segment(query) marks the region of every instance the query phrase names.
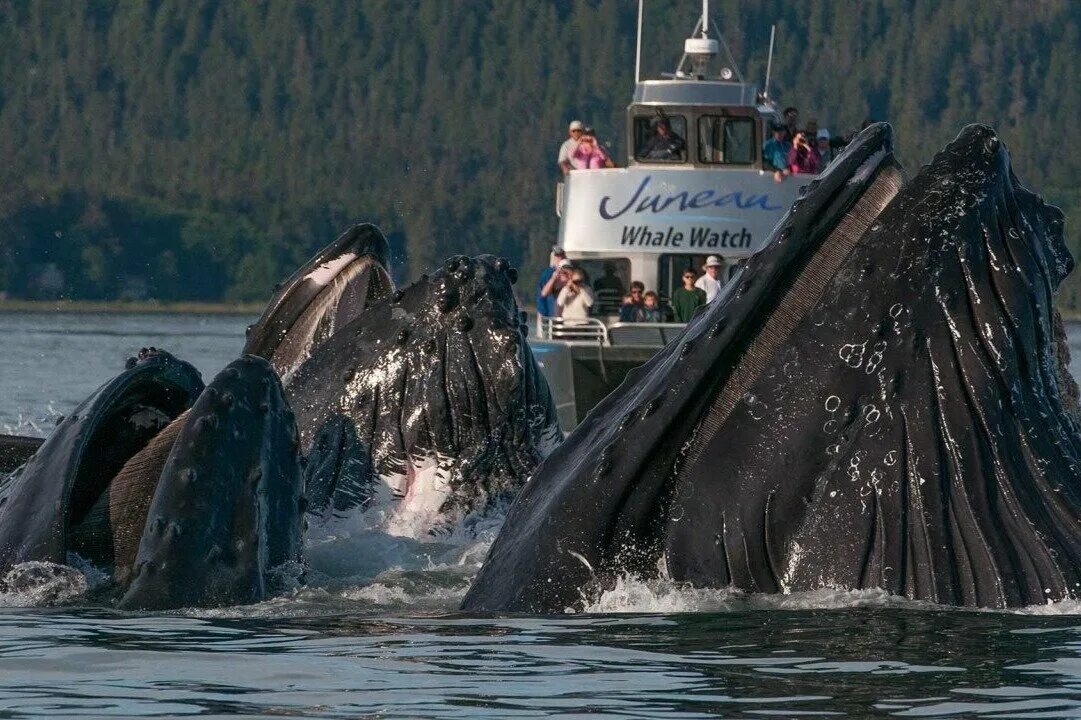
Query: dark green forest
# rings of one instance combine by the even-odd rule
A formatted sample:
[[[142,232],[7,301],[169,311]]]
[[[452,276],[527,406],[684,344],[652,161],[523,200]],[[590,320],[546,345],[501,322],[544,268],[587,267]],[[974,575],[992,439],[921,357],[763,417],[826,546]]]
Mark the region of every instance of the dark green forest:
[[[593,123],[622,160],[622,116],[632,90],[635,14],[634,0],[328,0],[313,3],[290,0],[0,0],[0,292],[14,298],[262,300],[276,280],[352,221],[378,222],[391,240],[398,279],[415,276],[450,253],[483,251],[506,255],[532,272],[554,238],[555,153],[571,117]],[[771,23],[779,25],[771,93],[835,132],[853,129],[866,117],[893,123],[904,163],[915,168],[971,121],[994,123],[1010,147],[1020,179],[1071,213],[1067,231],[1075,256],[1081,256],[1081,87],[1081,1],[1057,0],[985,2],[925,0],[715,0],[712,9],[747,80],[762,81]],[[647,2],[644,72],[671,71],[699,5],[688,2]],[[1081,306],[1081,280],[1074,277],[1061,294],[1067,306]]]

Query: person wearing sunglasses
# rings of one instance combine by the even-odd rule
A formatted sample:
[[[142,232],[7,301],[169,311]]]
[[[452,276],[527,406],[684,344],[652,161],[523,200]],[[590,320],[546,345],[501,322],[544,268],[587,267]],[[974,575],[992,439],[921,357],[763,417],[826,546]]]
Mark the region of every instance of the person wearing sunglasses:
[[[683,272],[682,279],[683,286],[672,293],[671,300],[671,306],[677,323],[687,323],[692,318],[697,307],[706,304],[706,292],[700,288],[695,286],[697,275],[693,269],[689,268]]]
[[[639,281],[632,281],[631,286],[630,293],[623,298],[623,302],[620,308],[619,317],[620,322],[637,322],[638,311],[642,308],[644,289],[644,284]]]

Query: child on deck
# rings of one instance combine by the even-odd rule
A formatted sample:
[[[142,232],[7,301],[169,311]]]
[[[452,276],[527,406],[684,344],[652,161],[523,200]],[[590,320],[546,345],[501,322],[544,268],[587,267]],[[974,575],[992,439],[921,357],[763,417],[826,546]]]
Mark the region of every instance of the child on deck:
[[[658,295],[653,291],[647,291],[643,297],[643,305],[638,312],[636,322],[644,322],[659,323],[664,322],[664,314],[658,303]]]

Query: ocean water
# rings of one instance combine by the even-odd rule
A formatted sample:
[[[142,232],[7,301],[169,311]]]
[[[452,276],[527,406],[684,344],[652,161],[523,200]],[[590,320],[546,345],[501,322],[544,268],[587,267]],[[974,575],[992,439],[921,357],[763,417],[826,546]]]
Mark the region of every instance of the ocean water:
[[[422,542],[345,528],[311,541],[308,553],[316,585],[258,605],[167,613],[123,613],[88,605],[81,593],[97,579],[72,573],[27,592],[0,594],[0,716],[165,717],[196,715],[407,718],[656,717],[926,717],[1081,718],[1081,603],[1070,601],[1013,612],[972,612],[910,602],[873,592],[824,591],[786,596],[750,596],[625,579],[593,604],[589,613],[551,617],[462,615],[455,610],[499,525],[497,517],[471,534]],[[239,352],[248,316],[30,314],[0,313],[0,431],[42,435],[144,345],[165,348],[194,363],[208,379]],[[1081,325],[1069,328],[1076,376],[1081,368]]]

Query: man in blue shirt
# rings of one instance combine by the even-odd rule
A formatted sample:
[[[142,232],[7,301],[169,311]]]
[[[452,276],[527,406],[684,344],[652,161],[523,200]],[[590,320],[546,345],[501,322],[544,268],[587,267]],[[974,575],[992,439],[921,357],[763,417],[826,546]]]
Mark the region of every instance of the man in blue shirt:
[[[765,169],[774,171],[774,180],[781,183],[784,178],[790,174],[787,164],[788,153],[791,148],[791,142],[786,138],[787,129],[785,125],[775,124],[772,129],[772,137],[763,143],[763,160]]]
[[[536,303],[538,315],[542,316],[553,317],[557,316],[556,300],[560,287],[555,287],[556,283],[552,283],[553,277],[556,273],[560,262],[566,258],[566,253],[557,246],[552,249],[549,266],[541,272],[537,287],[537,298]]]

